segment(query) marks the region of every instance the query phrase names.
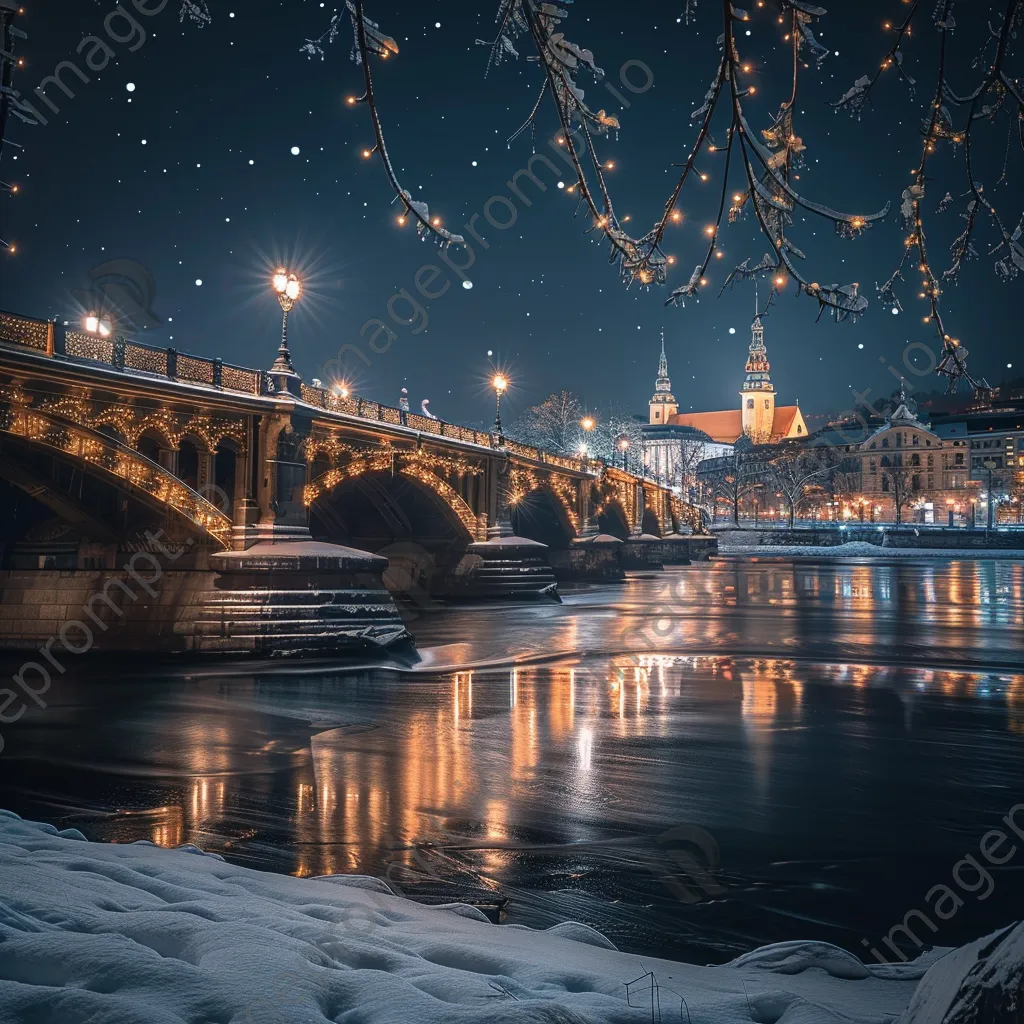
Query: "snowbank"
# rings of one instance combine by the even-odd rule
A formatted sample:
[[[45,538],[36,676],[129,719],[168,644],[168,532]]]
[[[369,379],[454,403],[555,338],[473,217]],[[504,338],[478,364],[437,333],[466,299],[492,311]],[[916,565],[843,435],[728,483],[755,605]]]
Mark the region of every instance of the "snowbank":
[[[831,546],[807,545],[763,545],[755,543],[755,537],[737,537],[720,538],[719,554],[765,557],[800,557],[827,558],[868,557],[881,559],[902,558],[926,558],[980,560],[994,559],[1024,561],[1024,550],[985,548],[906,548],[876,545],[863,541],[853,541]]]
[[[271,1024],[333,1021],[360,1024],[467,1022],[561,1024],[692,1021],[696,1024],[769,1021],[779,1024],[880,1024],[901,1014],[917,998],[930,1016],[905,1017],[907,1024],[935,1023],[980,955],[970,946],[942,962],[937,951],[904,966],[866,966],[848,952],[820,943],[787,943],[758,950],[725,967],[697,967],[619,953],[601,935],[582,925],[564,924],[542,933],[515,926],[488,924],[470,907],[426,908],[391,895],[376,879],[341,876],[304,880],[237,867],[190,847],[171,851],[144,844],[124,846],[87,843],[76,830],[62,831],[0,811],[0,1021],[114,1024]],[[1020,928],[1014,946],[997,943],[1007,961],[1020,949]],[[946,985],[937,973],[945,961],[955,966]],[[652,976],[657,1004],[652,1015]]]

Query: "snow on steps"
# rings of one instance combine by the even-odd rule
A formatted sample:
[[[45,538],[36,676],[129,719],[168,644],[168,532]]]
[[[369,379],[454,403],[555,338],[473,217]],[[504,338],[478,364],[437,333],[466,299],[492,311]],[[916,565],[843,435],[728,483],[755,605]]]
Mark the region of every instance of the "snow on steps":
[[[688,1021],[699,1024],[893,1024],[1008,1024],[1021,1018],[988,1014],[982,991],[993,991],[1013,1015],[1008,985],[1020,974],[1021,928],[945,956],[938,950],[907,965],[864,965],[848,952],[823,943],[793,942],[765,947],[722,967],[700,967],[621,953],[586,924],[566,923],[544,931],[482,923],[470,906],[425,907],[389,894],[381,881],[356,875],[301,879],[238,867],[192,847],[165,851],[147,843],[116,845],[85,843],[80,832],[25,821],[0,810],[0,1024],[42,1020],[68,1024],[321,1024],[327,1020],[347,1024],[463,1024],[619,1024]],[[643,985],[633,985],[627,1002],[625,984],[649,973],[656,979],[661,1012],[656,1012]],[[945,1016],[952,1005],[986,1009],[982,1016]]]

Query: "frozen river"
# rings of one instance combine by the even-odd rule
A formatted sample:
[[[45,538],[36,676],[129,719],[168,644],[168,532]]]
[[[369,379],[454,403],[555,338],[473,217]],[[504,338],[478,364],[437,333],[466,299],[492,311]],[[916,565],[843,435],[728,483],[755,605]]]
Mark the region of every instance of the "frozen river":
[[[509,921],[537,926],[574,918],[602,930],[622,949],[700,962],[720,962],[760,944],[793,938],[822,938],[863,954],[941,883],[950,886],[963,903],[926,941],[956,945],[1018,916],[1024,903],[1024,845],[986,881],[956,867],[1024,796],[1024,563],[900,560],[896,564],[721,561],[566,593],[564,605],[423,609],[409,626],[419,639],[421,663],[366,670],[313,662],[137,664],[81,658],[51,690],[52,703],[5,727],[0,767],[0,806],[111,842],[193,843],[246,866],[304,875],[356,872],[385,875],[411,891],[499,891],[509,898]]]

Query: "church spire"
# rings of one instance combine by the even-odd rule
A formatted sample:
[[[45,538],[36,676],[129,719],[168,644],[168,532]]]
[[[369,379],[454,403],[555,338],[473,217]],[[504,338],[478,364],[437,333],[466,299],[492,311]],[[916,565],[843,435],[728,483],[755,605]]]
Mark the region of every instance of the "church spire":
[[[755,316],[751,330],[751,341],[745,369],[746,375],[743,391],[774,391],[770,376],[770,365],[768,361],[764,339],[764,330],[760,315],[755,308]]]
[[[661,329],[661,347],[658,371],[658,376],[656,382],[656,395],[664,394],[671,401],[675,402],[671,395],[671,382],[668,373],[667,358],[665,350],[664,328]]]
[[[671,381],[668,374],[667,358],[665,348],[664,330],[661,329],[661,346],[655,392],[649,403],[650,411],[650,424],[666,424],[669,418],[677,412],[677,403],[671,392]]]

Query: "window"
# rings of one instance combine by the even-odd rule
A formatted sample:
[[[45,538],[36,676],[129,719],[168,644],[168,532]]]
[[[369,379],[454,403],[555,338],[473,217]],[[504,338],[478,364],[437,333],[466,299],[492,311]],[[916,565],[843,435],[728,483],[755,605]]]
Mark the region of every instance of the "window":
[[[889,492],[889,477],[886,475],[882,475],[882,492]]]
[[[747,409],[753,410],[754,406],[754,400],[751,398],[747,400]]]
[[[764,407],[766,410],[769,409],[770,405],[770,401],[766,398],[764,401]]]
[[[954,464],[957,466],[963,466],[965,457],[963,452],[955,453],[954,460]]]
[[[891,463],[889,456],[887,455],[881,457],[881,466],[884,468],[890,467]]]
[[[921,484],[921,480],[920,475],[914,474],[912,477],[912,489],[916,491],[920,490]]]
[[[934,463],[934,456],[930,454],[927,457],[927,464],[929,468],[933,467]]]
[[[914,453],[911,458],[911,465],[915,467],[920,467],[921,463],[920,454]]]
[[[802,434],[802,425],[797,424],[797,433],[798,435]]]
[[[914,434],[912,440],[913,446],[919,446],[920,442],[920,438],[918,434]]]
[[[884,448],[888,448],[889,446],[889,441],[888,437],[886,437],[882,439],[882,447]]]

